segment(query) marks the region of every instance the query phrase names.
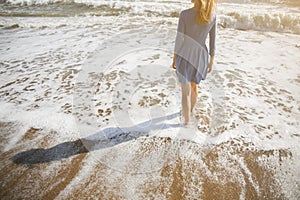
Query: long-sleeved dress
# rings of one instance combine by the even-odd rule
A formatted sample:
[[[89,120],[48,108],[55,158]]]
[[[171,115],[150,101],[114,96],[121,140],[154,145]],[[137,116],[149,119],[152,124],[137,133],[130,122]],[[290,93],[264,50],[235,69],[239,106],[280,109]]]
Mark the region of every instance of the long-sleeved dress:
[[[195,20],[196,19],[197,11],[191,8],[181,12],[179,19],[177,33],[174,50],[177,55],[176,61],[176,71],[179,82],[186,84],[190,82],[194,82],[198,84],[206,78],[207,72],[209,55],[213,56],[215,55],[216,27],[216,16],[217,15],[213,14],[209,23],[203,24],[197,24]],[[209,33],[209,53],[206,46],[205,41]]]

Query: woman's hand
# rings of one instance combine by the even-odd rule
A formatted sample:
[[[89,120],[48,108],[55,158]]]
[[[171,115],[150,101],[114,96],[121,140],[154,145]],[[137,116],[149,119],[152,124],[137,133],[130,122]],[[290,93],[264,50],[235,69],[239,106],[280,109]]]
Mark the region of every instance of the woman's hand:
[[[208,72],[209,74],[212,70],[214,61],[214,56],[210,56],[210,61],[208,65]]]
[[[176,64],[173,60],[172,67],[174,69],[176,69]]]
[[[175,54],[174,54],[172,66],[173,69],[176,69],[176,59],[177,55]]]
[[[208,73],[210,73],[212,71],[213,63],[210,62],[208,66]]]

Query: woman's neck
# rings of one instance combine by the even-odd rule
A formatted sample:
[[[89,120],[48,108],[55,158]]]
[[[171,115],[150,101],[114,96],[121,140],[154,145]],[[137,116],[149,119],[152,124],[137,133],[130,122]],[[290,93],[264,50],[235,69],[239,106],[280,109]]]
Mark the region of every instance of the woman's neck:
[[[198,11],[200,10],[200,6],[199,6],[195,4],[193,8],[193,10]]]

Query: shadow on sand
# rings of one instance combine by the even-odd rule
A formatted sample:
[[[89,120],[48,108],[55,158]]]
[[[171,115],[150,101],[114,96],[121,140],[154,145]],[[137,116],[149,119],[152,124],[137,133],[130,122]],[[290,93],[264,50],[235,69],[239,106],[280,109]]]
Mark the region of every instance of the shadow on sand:
[[[15,154],[11,159],[15,164],[31,165],[56,161],[76,155],[87,152],[110,147],[144,136],[148,136],[150,131],[161,130],[169,128],[175,128],[180,126],[180,124],[168,124],[163,121],[165,121],[179,116],[179,113],[175,113],[170,115],[162,117],[155,118],[151,120],[129,127],[124,128],[112,127],[107,128],[100,131],[88,137],[79,139],[75,141],[66,142],[62,143],[50,148],[46,149],[41,148],[28,150]]]

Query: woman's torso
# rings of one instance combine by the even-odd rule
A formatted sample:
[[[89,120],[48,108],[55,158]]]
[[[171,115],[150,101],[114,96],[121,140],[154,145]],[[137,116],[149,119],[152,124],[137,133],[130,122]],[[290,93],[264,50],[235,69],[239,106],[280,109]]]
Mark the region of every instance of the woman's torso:
[[[197,24],[195,20],[196,19],[197,11],[192,8],[188,9],[183,11],[182,12],[181,16],[185,26],[185,35],[190,37],[194,40],[198,42],[200,44],[204,46],[205,45],[205,41],[209,32],[211,28],[214,24],[216,19],[215,15],[213,15],[211,20],[209,23],[205,24]]]

